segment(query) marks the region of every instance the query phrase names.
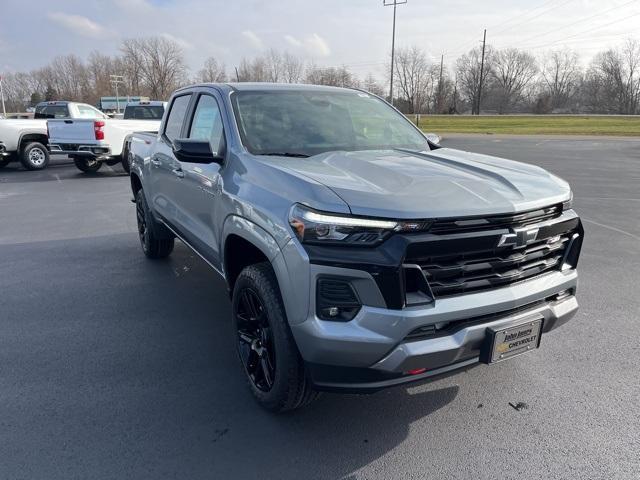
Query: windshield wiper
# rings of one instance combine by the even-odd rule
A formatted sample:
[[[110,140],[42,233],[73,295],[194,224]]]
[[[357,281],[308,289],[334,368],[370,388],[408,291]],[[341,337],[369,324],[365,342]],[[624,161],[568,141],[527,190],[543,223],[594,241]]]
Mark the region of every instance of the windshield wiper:
[[[279,156],[288,157],[303,158],[307,158],[311,156],[306,154],[295,152],[269,152],[267,153],[258,154],[258,155],[267,156]]]

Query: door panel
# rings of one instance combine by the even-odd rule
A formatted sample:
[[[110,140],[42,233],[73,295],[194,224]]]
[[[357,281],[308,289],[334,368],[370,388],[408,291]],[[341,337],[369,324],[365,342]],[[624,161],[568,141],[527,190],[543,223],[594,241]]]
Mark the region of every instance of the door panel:
[[[182,171],[184,175],[181,182],[180,194],[177,198],[176,204],[178,227],[192,245],[216,267],[220,265],[218,219],[219,200],[222,189],[221,184],[220,167],[217,163],[201,164],[182,162]],[[224,132],[220,109],[216,100],[211,94],[201,94],[197,101],[188,133],[187,138],[209,141],[214,155],[221,153],[224,146]]]
[[[180,163],[174,156],[171,141],[182,137],[185,126],[185,122],[192,94],[175,97],[170,107],[170,111],[163,133],[156,144],[156,150],[150,160],[150,171],[152,180],[151,197],[155,211],[173,226],[177,225],[178,211],[176,203],[176,198],[179,194],[181,186],[179,180],[181,180],[174,172],[181,168]]]

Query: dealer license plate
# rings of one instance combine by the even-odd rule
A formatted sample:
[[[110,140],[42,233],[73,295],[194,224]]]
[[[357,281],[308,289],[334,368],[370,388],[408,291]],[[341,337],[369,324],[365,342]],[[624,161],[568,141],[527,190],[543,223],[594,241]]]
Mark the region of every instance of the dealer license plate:
[[[486,363],[496,363],[538,348],[540,343],[543,318],[535,318],[519,324],[501,329],[488,329],[490,352],[484,357],[489,361]]]

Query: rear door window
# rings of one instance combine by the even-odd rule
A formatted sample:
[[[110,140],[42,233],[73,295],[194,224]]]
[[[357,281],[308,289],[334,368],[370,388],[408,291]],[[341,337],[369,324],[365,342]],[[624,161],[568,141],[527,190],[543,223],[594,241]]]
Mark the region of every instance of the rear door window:
[[[165,127],[164,134],[170,141],[180,138],[183,124],[192,94],[188,94],[174,98]]]

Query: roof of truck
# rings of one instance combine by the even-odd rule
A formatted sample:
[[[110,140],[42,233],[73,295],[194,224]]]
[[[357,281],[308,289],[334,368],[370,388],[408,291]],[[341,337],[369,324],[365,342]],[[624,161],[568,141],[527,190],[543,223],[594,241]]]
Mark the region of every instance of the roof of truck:
[[[302,84],[279,83],[257,82],[241,82],[235,83],[205,83],[197,84],[182,88],[181,90],[186,90],[191,88],[207,86],[214,87],[224,90],[243,91],[253,91],[257,92],[272,91],[339,91],[352,90],[354,89],[322,85]]]

